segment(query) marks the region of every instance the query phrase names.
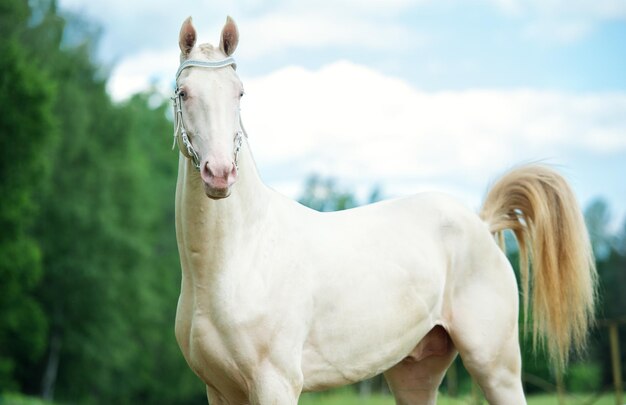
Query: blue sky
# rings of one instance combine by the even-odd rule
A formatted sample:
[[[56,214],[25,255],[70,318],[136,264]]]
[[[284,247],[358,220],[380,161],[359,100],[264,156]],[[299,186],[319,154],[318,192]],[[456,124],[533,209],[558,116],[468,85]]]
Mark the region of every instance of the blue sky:
[[[572,183],[583,206],[600,195],[610,202],[615,224],[622,223],[626,209],[626,39],[626,2],[622,0],[419,0],[215,1],[60,0],[61,9],[85,14],[104,29],[97,57],[111,68],[110,93],[118,101],[154,83],[165,93],[171,91],[178,58],[177,37],[182,20],[192,14],[201,42],[217,43],[226,15],[234,17],[242,36],[235,57],[247,93],[241,110],[261,175],[271,186],[291,196],[298,196],[306,176],[315,171],[338,179],[340,184],[363,195],[376,184],[381,186],[385,195],[392,197],[433,189],[452,193],[469,205],[477,208],[489,182],[514,164],[540,160],[557,165]]]

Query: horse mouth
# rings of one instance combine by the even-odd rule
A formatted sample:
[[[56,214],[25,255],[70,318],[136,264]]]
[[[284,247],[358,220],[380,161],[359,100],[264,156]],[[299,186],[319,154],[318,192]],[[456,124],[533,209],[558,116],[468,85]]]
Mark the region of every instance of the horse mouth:
[[[219,187],[221,188],[213,187],[211,186],[206,183],[204,183],[204,191],[208,198],[215,200],[223,199],[228,197],[231,193],[230,187]]]

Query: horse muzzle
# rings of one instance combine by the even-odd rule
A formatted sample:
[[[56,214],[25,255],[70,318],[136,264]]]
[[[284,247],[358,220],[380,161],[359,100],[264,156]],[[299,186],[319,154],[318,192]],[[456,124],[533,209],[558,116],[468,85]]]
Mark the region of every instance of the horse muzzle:
[[[214,199],[219,199],[229,197],[231,190],[231,186],[236,182],[238,175],[237,167],[233,161],[224,162],[204,160],[201,165],[200,170],[201,177],[204,184],[205,192],[208,197]]]

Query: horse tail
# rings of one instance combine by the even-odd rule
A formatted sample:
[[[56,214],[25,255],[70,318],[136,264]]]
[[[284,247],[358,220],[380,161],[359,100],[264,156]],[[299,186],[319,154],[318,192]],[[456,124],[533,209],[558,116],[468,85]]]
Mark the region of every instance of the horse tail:
[[[528,328],[530,303],[533,347],[545,347],[552,363],[559,369],[565,368],[571,349],[579,353],[585,346],[588,329],[594,321],[594,304],[597,278],[593,254],[584,220],[572,190],[564,178],[552,169],[541,165],[529,165],[515,168],[498,180],[489,190],[479,215],[504,247],[503,231],[508,229],[512,231],[518,243],[521,285],[524,313],[524,331]]]

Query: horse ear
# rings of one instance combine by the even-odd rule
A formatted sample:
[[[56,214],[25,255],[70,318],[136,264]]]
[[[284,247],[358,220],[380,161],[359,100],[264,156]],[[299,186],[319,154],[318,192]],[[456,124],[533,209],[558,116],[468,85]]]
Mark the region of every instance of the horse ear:
[[[236,25],[233,19],[229,15],[222,30],[220,44],[220,49],[228,56],[233,54],[238,44],[239,36],[238,30]]]
[[[181,51],[183,55],[187,56],[195,45],[197,36],[196,31],[192,24],[192,17],[190,16],[182,24],[179,36],[179,46]]]

